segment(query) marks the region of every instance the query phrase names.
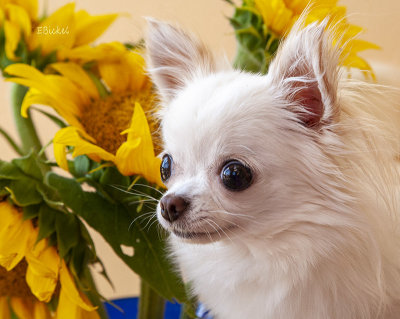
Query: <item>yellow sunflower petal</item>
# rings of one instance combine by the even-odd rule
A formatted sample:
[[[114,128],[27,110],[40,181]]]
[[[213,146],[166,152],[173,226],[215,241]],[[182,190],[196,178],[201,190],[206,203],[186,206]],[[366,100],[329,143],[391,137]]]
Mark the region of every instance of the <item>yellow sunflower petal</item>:
[[[146,75],[145,69],[145,62],[144,57],[139,54],[135,52],[128,51],[126,58],[126,64],[130,71],[129,73],[130,77],[129,84],[129,90],[135,92],[141,90],[149,83],[149,79]]]
[[[280,6],[276,9],[276,13],[270,26],[272,30],[273,30],[279,34],[283,35],[286,34],[286,33],[288,29],[291,25],[293,14],[293,12],[285,7],[283,1],[276,1]]]
[[[14,3],[19,6],[24,8],[29,15],[32,21],[37,19],[38,7],[38,1],[36,0],[13,0],[13,4]]]
[[[55,136],[53,140],[54,144],[59,144],[64,146],[73,146],[74,148],[73,156],[86,155],[92,159],[96,161],[104,160],[107,161],[114,161],[116,156],[106,151],[100,147],[93,144],[89,142],[82,138],[79,130],[75,127],[67,127],[58,131]],[[56,158],[61,155],[61,153],[58,148],[60,146],[57,146],[57,150],[58,154],[55,154]]]
[[[28,265],[26,276],[26,280],[33,294],[37,297],[39,301],[48,302],[50,301],[56,287],[58,280],[58,273],[60,262],[60,258],[54,246],[48,246],[47,240],[43,239],[34,246],[32,250],[27,252],[25,259],[26,258]]]
[[[49,309],[45,303],[41,302],[36,302],[34,305],[34,319],[51,319],[52,317],[50,312]]]
[[[56,318],[59,319],[65,319],[76,318],[76,314],[78,306],[71,301],[67,296],[66,292],[62,289],[61,288],[56,314]]]
[[[9,307],[8,300],[6,296],[0,296],[0,318],[5,319],[10,319],[11,317],[10,309]]]
[[[97,89],[95,85],[89,76],[81,66],[72,62],[67,63],[54,63],[49,66],[54,69],[61,74],[73,82],[77,85],[85,89],[91,98],[95,99],[99,99],[99,94]]]
[[[79,46],[87,44],[97,39],[115,20],[119,16],[116,14],[101,15],[93,16],[89,15],[86,11],[82,10],[76,13],[76,30],[75,46]]]
[[[65,293],[65,296],[69,301],[85,310],[90,311],[97,309],[97,307],[92,306],[88,300],[84,300],[81,296],[79,291],[75,285],[74,280],[67,267],[64,260],[61,261],[60,273],[61,293]]]
[[[97,311],[90,311],[90,312],[85,310],[81,308],[78,308],[77,310],[77,314],[76,318],[79,319],[100,319],[100,317]],[[84,297],[86,296],[81,296]],[[86,297],[85,299],[87,299]]]
[[[2,27],[4,23],[5,19],[5,14],[3,8],[2,10],[0,6],[0,27]]]
[[[71,83],[70,83],[63,78],[55,78],[49,81],[42,82],[38,82],[34,80],[21,78],[7,78],[6,81],[7,81],[23,85],[24,86],[31,87],[43,92],[53,99],[57,99],[63,103],[58,103],[59,106],[63,105],[62,109],[66,110],[75,116],[79,116],[81,112],[80,107],[81,103],[80,96],[70,96],[64,100],[61,98],[67,96],[66,92],[71,92],[71,94],[77,93],[77,88],[71,87]],[[57,83],[61,85],[58,89],[53,91],[49,88],[53,87],[57,87]],[[61,88],[65,89],[64,93],[61,92]],[[64,88],[62,85],[65,85]]]
[[[8,74],[25,78],[35,79],[39,81],[43,81],[45,79],[45,75],[41,72],[32,66],[21,63],[16,63],[18,64],[13,64],[8,66],[5,70]]]
[[[104,48],[101,50],[109,50],[114,52],[116,59],[111,60],[108,56],[99,62],[99,71],[101,76],[112,92],[119,93],[128,91],[138,91],[143,88],[148,81],[148,79],[145,73],[144,68],[145,62],[143,57],[139,54],[117,46],[102,47]]]
[[[64,60],[68,59],[74,61],[79,61],[80,63],[84,63],[89,62],[94,60],[99,61],[107,61],[109,62],[114,61],[118,61],[121,59],[121,55],[127,50],[122,43],[118,42],[113,42],[109,43],[105,43],[94,47],[87,45],[85,45],[70,49],[63,49],[59,50],[57,55],[59,60]]]
[[[30,49],[33,50],[36,48],[40,47],[44,55],[48,54],[60,48],[70,48],[74,45],[75,25],[75,19],[74,15],[75,3],[69,3],[56,11],[37,26],[34,33],[32,35],[30,43]]]
[[[344,42],[348,40],[353,39],[363,32],[363,28],[360,27],[355,25],[350,25],[346,23],[340,23],[336,25],[337,38],[338,37],[342,37]]]
[[[33,304],[29,299],[25,298],[20,298],[14,297],[12,298],[11,299],[11,306],[13,310],[19,319],[34,319],[33,315],[34,313],[34,309]]]
[[[67,158],[66,146],[64,144],[54,143],[54,140],[53,142],[53,146],[55,159],[59,167],[67,171],[69,171],[69,168]]]
[[[274,14],[273,8],[272,7],[272,3],[269,1],[259,0],[255,0],[255,4],[256,8],[260,11],[262,17],[265,25],[268,27],[269,27],[272,21]]]
[[[18,58],[15,55],[15,51],[17,48],[21,35],[20,27],[17,25],[7,20],[5,21],[4,21],[5,43],[5,50],[7,58],[14,61]]]
[[[153,144],[149,127],[145,114],[139,103],[136,102],[130,128],[122,134],[128,134],[127,140],[118,150],[116,156],[116,164],[120,172],[124,175],[131,175],[136,174],[141,175],[149,181],[164,187],[160,177],[159,167],[161,162],[159,158],[155,157],[154,152]]]
[[[99,71],[102,78],[113,93],[119,93],[126,92],[129,85],[130,74],[130,69],[128,69],[124,63],[120,63],[116,62],[117,63],[100,63],[98,67],[99,67]]]
[[[32,27],[30,18],[26,10],[23,8],[19,6],[11,4],[7,4],[6,7],[6,13],[8,16],[8,20],[12,23],[19,26],[26,38],[28,38],[31,34]]]
[[[28,115],[27,111],[30,106],[37,104],[51,106],[55,111],[59,113],[61,117],[71,125],[83,130],[83,128],[81,124],[74,114],[70,112],[70,111],[62,101],[57,101],[50,97],[42,93],[34,88],[30,88],[24,98],[21,108],[21,115],[26,118]]]
[[[26,251],[30,249],[29,244],[31,235],[34,231],[31,221],[24,221],[22,218],[22,214],[14,207],[6,202],[1,202],[0,207],[1,224],[0,231],[0,265],[7,269],[8,271],[14,268],[22,259],[25,255]]]
[[[343,60],[343,65],[348,67],[351,68],[357,68],[363,73],[364,77],[368,79],[373,79],[371,80],[376,81],[376,76],[368,62],[361,58],[361,57],[354,55],[349,55]]]
[[[380,49],[380,47],[379,46],[375,44],[364,40],[358,39],[352,39],[348,45],[352,53],[356,53],[364,50],[371,49]]]
[[[63,105],[64,110],[68,110],[72,114],[76,116],[80,116],[80,107],[90,102],[90,97],[85,91],[78,87],[71,81],[68,79],[58,75],[45,75],[33,67],[25,64],[12,64],[4,70],[9,74],[17,77],[13,78],[9,78],[6,80],[33,88],[34,88],[56,101],[62,101],[59,106]]]
[[[311,2],[308,0],[284,0],[285,3],[288,8],[293,11],[296,15],[300,15],[309,4],[313,5],[313,2]],[[339,0],[329,0],[327,1],[323,1],[324,3],[322,4],[327,5],[332,5],[329,3],[335,3]],[[321,5],[321,1],[317,4],[320,5]]]
[[[61,290],[57,310],[56,319],[72,319],[70,318],[78,319],[98,319],[100,318],[96,311],[87,311],[78,306],[77,304],[70,300],[66,292],[62,288]],[[82,295],[82,299],[86,302],[89,303],[86,296]]]

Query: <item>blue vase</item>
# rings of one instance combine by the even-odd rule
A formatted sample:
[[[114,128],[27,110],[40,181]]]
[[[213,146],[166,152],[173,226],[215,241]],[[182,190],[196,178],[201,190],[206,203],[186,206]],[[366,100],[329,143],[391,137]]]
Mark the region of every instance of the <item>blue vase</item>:
[[[138,310],[138,297],[134,297],[130,298],[124,298],[112,300],[112,303],[118,307],[115,307],[109,303],[105,303],[105,308],[110,319],[129,319],[136,318]],[[165,309],[165,319],[179,319],[181,311],[181,304],[168,302],[167,301]],[[196,313],[198,319],[212,319],[207,310],[200,304]]]

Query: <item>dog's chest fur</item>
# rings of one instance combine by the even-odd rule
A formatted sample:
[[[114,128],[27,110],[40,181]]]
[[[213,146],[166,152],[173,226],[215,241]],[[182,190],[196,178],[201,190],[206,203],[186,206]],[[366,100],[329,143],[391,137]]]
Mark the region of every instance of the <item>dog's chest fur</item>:
[[[343,269],[343,256],[337,256],[338,263],[320,259],[310,251],[300,251],[296,245],[292,246],[293,252],[288,258],[281,258],[284,254],[268,249],[268,239],[264,243],[264,249],[262,241],[253,241],[251,245],[228,241],[205,245],[186,244],[179,240],[171,238],[170,242],[172,250],[185,279],[190,282],[194,293],[206,306],[213,310],[214,319],[226,318],[233,319],[246,318],[269,319],[353,319],[370,318],[376,305],[368,304],[369,299],[368,292],[357,290],[357,283],[348,277],[349,271]],[[398,317],[400,307],[394,306],[391,310],[381,312],[378,318],[393,319]],[[299,260],[315,260],[315,265],[307,264],[299,264]],[[304,253],[311,254],[307,258],[301,257]],[[332,256],[332,261],[337,257]]]
[[[206,245],[199,245],[185,244],[171,239],[172,246],[185,279],[191,281],[194,292],[205,305],[213,309],[216,319],[221,318],[279,318],[283,319],[290,318],[304,319],[309,318],[343,318],[343,309],[339,311],[341,316],[337,316],[331,305],[326,300],[332,300],[329,295],[329,287],[322,284],[319,278],[322,274],[309,266],[296,264],[293,260],[276,260],[267,247],[263,250],[261,242],[254,242],[253,246],[244,245],[227,241]],[[293,254],[290,259],[297,259]]]

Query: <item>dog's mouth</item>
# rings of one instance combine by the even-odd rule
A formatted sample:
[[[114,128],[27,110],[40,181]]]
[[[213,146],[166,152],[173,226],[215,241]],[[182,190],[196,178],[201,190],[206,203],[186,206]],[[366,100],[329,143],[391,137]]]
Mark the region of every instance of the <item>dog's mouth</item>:
[[[232,226],[228,227],[222,228],[214,231],[186,231],[175,229],[171,230],[174,235],[182,239],[192,242],[202,243],[213,242],[221,240],[225,238],[230,238],[237,226]]]

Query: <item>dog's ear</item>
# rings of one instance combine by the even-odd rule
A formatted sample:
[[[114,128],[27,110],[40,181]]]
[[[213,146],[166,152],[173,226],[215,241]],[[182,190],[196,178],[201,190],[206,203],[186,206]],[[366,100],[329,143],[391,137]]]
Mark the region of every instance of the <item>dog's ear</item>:
[[[198,39],[178,28],[167,23],[161,22],[149,18],[147,19],[149,27],[146,44],[148,59],[147,59],[150,75],[158,90],[164,102],[168,103],[185,84],[198,74],[205,75],[211,72],[215,69],[215,64],[214,59],[210,51]]]
[[[299,119],[308,127],[317,128],[324,124],[329,123],[337,116],[337,94],[338,70],[338,62],[339,54],[338,49],[334,48],[332,42],[331,33],[327,28],[327,21],[323,21],[325,22],[312,24],[303,29],[300,22],[293,27],[292,31],[280,48],[275,59],[271,64],[269,71],[269,75],[274,86],[278,91],[288,102],[288,107],[297,114]]]

